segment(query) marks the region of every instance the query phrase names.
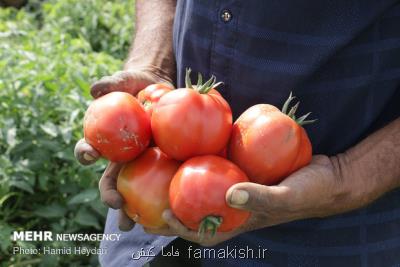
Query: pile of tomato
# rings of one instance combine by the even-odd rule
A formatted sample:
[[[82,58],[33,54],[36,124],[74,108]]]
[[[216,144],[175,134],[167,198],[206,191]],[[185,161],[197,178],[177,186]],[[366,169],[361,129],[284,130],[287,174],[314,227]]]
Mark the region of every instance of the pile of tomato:
[[[200,73],[196,85],[191,84],[189,69],[186,75],[186,88],[175,89],[165,84],[153,84],[139,92],[137,98],[125,92],[112,92],[93,101],[86,112],[84,120],[84,133],[86,141],[99,151],[102,156],[111,161],[125,163],[118,176],[117,188],[125,200],[124,210],[129,216],[148,228],[159,228],[166,225],[160,214],[169,207],[176,217],[188,228],[200,232],[230,231],[244,224],[250,215],[247,211],[236,209],[227,205],[225,195],[230,186],[242,182],[252,182],[268,185],[277,184],[290,174],[309,163],[312,155],[311,143],[302,125],[311,122],[306,120],[308,114],[299,118],[294,117],[298,104],[288,109],[294,97],[290,96],[281,110],[269,104],[260,104],[250,107],[233,123],[231,108],[227,102],[216,89],[219,84],[214,76],[203,83]]]

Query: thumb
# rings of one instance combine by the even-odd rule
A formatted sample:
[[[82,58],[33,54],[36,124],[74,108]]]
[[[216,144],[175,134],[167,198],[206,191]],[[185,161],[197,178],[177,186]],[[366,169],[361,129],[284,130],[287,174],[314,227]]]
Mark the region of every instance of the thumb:
[[[234,185],[229,188],[226,194],[226,201],[229,206],[240,209],[257,212],[272,208],[281,206],[285,201],[287,197],[287,189],[282,186],[267,186],[249,182],[245,182],[243,183],[239,183]]]

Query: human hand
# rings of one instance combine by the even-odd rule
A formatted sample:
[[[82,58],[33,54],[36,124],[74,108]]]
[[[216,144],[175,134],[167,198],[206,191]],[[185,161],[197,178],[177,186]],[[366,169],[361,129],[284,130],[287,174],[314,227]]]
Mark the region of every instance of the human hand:
[[[114,91],[123,91],[135,95],[142,89],[151,84],[163,82],[164,83],[170,84],[170,80],[161,77],[148,71],[139,71],[128,69],[129,70],[120,71],[110,76],[105,76],[91,86],[91,95],[96,98]],[[119,171],[122,167],[122,164],[110,162],[107,167],[102,176],[99,183],[100,194],[103,202],[110,207],[116,209],[120,209],[119,226],[121,230],[129,230],[134,226],[134,222],[122,211],[123,199],[116,189],[116,182]],[[74,153],[76,158],[82,165],[89,165],[94,163],[101,157],[100,153],[82,139],[76,143]]]
[[[203,246],[212,246],[226,240],[230,239],[239,234],[250,231],[295,220],[316,217],[323,217],[347,211],[360,206],[363,202],[356,197],[360,195],[358,189],[351,185],[342,175],[345,167],[338,157],[330,157],[319,155],[313,157],[312,163],[292,174],[279,184],[274,186],[266,186],[248,182],[233,185],[228,191],[226,195],[226,201],[231,207],[251,211],[251,216],[247,222],[241,227],[231,232],[221,233],[216,233],[215,236],[207,235],[201,240],[196,232],[188,229],[175,217],[170,210],[165,211],[163,215],[169,227],[161,230],[145,229],[148,233],[170,236],[179,236],[187,240],[201,244]]]

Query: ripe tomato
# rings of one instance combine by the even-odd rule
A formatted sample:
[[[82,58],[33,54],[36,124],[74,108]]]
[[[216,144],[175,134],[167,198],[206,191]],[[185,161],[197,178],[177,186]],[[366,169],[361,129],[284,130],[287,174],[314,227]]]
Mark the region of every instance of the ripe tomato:
[[[187,71],[186,88],[174,90],[166,94],[161,98],[153,111],[151,122],[154,140],[158,147],[168,155],[178,160],[185,160],[194,156],[210,154],[218,154],[228,143],[232,125],[232,115],[230,107],[224,98],[214,89],[219,83],[215,85],[215,76],[202,85],[200,75],[198,85],[194,87],[191,84],[189,76],[190,70]]]
[[[241,210],[230,207],[227,205],[225,197],[227,190],[233,185],[237,183],[249,181],[245,173],[234,164],[228,160],[214,155],[205,155],[192,158],[183,163],[174,176],[171,182],[170,189],[170,200],[171,210],[180,221],[187,227],[193,230],[197,230],[201,233],[211,230],[211,232],[224,232],[233,230],[244,224],[250,215],[248,211]]]
[[[297,108],[297,104],[285,115],[287,108],[293,98],[291,95],[284,106],[284,112],[282,112],[274,106],[266,104],[259,104],[251,107],[244,112],[234,123],[229,147],[228,158],[238,165],[249,177],[252,182],[269,185],[277,184],[287,176],[298,169],[306,165],[311,161],[312,153],[312,149],[310,141],[302,125],[313,121],[305,121],[308,114],[296,120],[294,114]]]
[[[151,136],[151,130],[149,117],[135,97],[127,93],[121,92],[112,92],[93,101],[86,111],[84,121],[84,134],[86,142],[93,146],[104,157],[111,161],[118,162],[126,162],[134,158],[143,151],[148,146]]]
[[[124,165],[119,174],[117,182],[117,189],[125,200],[124,209],[128,216],[133,219],[137,214],[139,223],[148,228],[160,228],[166,225],[161,216],[162,212],[169,207],[169,199],[168,195],[170,182],[179,167],[180,163],[166,156],[159,148],[153,147],[146,150],[138,157],[132,161]]]
[[[311,162],[312,156],[312,146],[307,134],[304,128],[302,126],[301,128],[300,147],[296,160],[292,166],[291,170],[287,174],[286,176],[307,165]]]
[[[144,107],[144,108],[149,115],[151,117],[154,106],[164,94],[173,90],[174,88],[167,84],[160,83],[158,84],[152,84],[148,86],[142,90],[138,93],[137,97],[139,101]]]

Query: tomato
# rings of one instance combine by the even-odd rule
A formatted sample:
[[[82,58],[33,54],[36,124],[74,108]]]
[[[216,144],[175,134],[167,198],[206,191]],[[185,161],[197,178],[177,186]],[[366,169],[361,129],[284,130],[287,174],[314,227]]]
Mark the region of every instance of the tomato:
[[[127,93],[121,92],[112,92],[93,101],[86,111],[84,121],[84,134],[86,142],[93,146],[104,157],[111,161],[118,162],[126,162],[132,160],[148,146],[151,136],[151,130],[149,117],[135,97]]]
[[[226,147],[221,151],[217,154],[217,155],[224,158],[227,158],[227,148]]]
[[[274,106],[266,104],[259,104],[251,107],[244,112],[234,123],[228,153],[228,158],[238,165],[249,177],[252,182],[269,185],[277,184],[287,176],[310,162],[312,155],[312,149],[310,141],[302,125],[313,121],[305,121],[308,114],[296,120],[294,114],[298,105],[294,106],[288,114],[285,114],[288,106],[293,98],[291,95],[285,104],[284,113]]]
[[[249,181],[245,173],[234,164],[228,160],[218,156],[212,155],[193,157],[182,164],[172,179],[170,187],[170,201],[171,209],[175,216],[189,229],[196,230],[200,233],[210,230],[215,233],[215,231],[222,232],[232,231],[245,223],[251,214],[247,211],[241,210],[233,208],[227,205],[225,197],[227,190],[233,185],[237,183]]]
[[[228,143],[232,125],[232,115],[230,107],[224,98],[214,89],[219,83],[215,85],[215,77],[213,77],[203,85],[200,78],[197,86],[192,86],[190,80],[188,70],[186,88],[174,90],[162,96],[154,110],[151,119],[151,125],[155,142],[160,149],[173,158],[182,161],[194,156],[220,153]]]
[[[124,165],[119,174],[117,182],[117,190],[123,196],[125,203],[123,208],[128,216],[133,219],[137,214],[139,223],[148,228],[161,228],[166,225],[161,216],[162,212],[169,207],[169,194],[168,196],[170,182],[179,167],[180,163],[166,156],[159,148],[153,147],[146,150],[138,157],[132,161]]]
[[[168,92],[172,91],[174,88],[167,84],[160,83],[158,84],[152,84],[148,86],[142,90],[138,93],[137,97],[139,101],[144,107],[144,108],[149,115],[151,117],[154,105],[158,102],[161,97]]]
[[[293,165],[291,169],[287,175],[288,175],[303,167],[307,165],[311,162],[312,156],[312,146],[307,134],[304,128],[302,126],[301,129],[300,146],[299,151],[296,160]]]

